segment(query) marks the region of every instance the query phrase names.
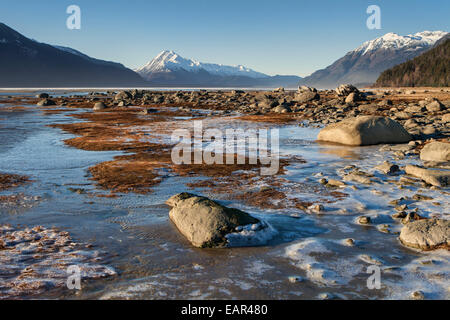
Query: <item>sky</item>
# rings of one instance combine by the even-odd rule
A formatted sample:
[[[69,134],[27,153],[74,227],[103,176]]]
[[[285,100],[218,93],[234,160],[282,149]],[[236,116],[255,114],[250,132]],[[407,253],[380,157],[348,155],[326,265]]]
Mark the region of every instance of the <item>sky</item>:
[[[389,32],[394,32],[403,35],[429,30],[450,31],[450,1],[446,0],[317,0],[313,1],[299,0],[258,1],[248,0],[130,0],[126,1],[120,0],[0,0],[0,21],[26,36],[41,42],[71,47],[96,58],[119,62],[132,69],[142,66],[163,50],[173,50],[183,57],[205,62],[233,65],[241,64],[254,70],[272,75],[283,74],[305,76],[325,67],[363,43]],[[69,5],[78,5],[81,10],[81,30],[69,30],[66,26],[67,15],[66,10]],[[381,12],[381,29],[369,30],[365,24],[369,15],[366,11],[369,5],[379,5]]]

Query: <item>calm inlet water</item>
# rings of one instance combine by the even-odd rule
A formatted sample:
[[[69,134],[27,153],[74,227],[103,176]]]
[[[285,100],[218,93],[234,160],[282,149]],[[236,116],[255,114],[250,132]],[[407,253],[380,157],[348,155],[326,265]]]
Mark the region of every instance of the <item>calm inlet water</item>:
[[[224,204],[240,208],[268,222],[273,228],[272,238],[254,247],[236,247],[225,249],[195,249],[179,233],[168,218],[169,208],[164,203],[171,195],[185,191],[201,193],[215,199],[225,199],[223,195],[211,193],[204,189],[190,190],[184,184],[200,178],[182,178],[169,173],[150,195],[125,194],[117,198],[97,198],[90,193],[108,193],[98,189],[89,178],[87,169],[94,164],[112,159],[119,152],[88,152],[66,146],[62,140],[72,137],[58,129],[47,127],[48,124],[77,121],[65,113],[47,114],[33,108],[11,111],[0,105],[0,171],[30,176],[33,181],[21,187],[1,192],[0,195],[23,193],[30,198],[22,206],[0,206],[0,224],[55,227],[69,232],[75,240],[89,243],[106,254],[101,263],[113,268],[118,274],[106,279],[82,281],[82,291],[53,287],[38,297],[45,298],[83,299],[87,298],[112,299],[117,298],[138,299],[276,299],[365,298],[409,298],[412,291],[421,290],[427,298],[450,298],[450,254],[444,250],[424,253],[405,248],[398,242],[398,233],[402,225],[392,220],[390,215],[395,212],[389,201],[418,193],[433,197],[433,201],[419,201],[408,206],[413,210],[416,206],[423,216],[434,215],[449,219],[449,190],[431,190],[413,186],[402,189],[386,180],[396,180],[400,177],[387,177],[375,172],[374,167],[386,160],[392,160],[392,152],[380,151],[380,146],[355,148],[321,145],[314,142],[318,129],[287,125],[280,128],[280,150],[282,155],[299,155],[307,161],[290,166],[285,177],[289,182],[304,184],[300,197],[312,201],[328,197],[317,192],[318,180],[323,177],[339,179],[339,170],[353,164],[372,174],[380,181],[369,186],[358,185],[356,190],[351,189],[352,183],[340,191],[350,195],[346,199],[324,204],[325,211],[319,215],[290,210],[263,210],[246,206],[240,202],[223,200]],[[367,268],[375,264],[381,268],[381,289],[367,289]],[[358,225],[354,220],[361,215],[371,216],[373,223],[370,227]],[[260,127],[264,125],[233,121],[233,126]],[[220,128],[230,126],[230,120],[212,120]],[[414,157],[394,161],[400,165],[417,162]],[[388,224],[391,234],[379,231],[382,224]],[[347,238],[355,239],[355,246],[344,245]],[[288,196],[299,197],[298,189]],[[80,188],[86,191],[80,194],[72,191]],[[431,202],[440,202],[439,207]]]

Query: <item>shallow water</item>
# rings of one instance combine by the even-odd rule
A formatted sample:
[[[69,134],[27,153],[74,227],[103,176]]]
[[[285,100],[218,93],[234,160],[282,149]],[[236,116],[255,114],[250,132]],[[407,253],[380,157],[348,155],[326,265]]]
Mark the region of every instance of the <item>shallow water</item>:
[[[33,198],[24,208],[12,207],[0,207],[0,222],[16,225],[55,227],[70,232],[74,239],[94,244],[95,248],[110,253],[103,263],[113,268],[119,275],[100,280],[83,280],[81,292],[62,288],[49,290],[38,297],[47,298],[91,298],[112,299],[116,298],[173,299],[303,299],[342,298],[347,299],[408,298],[414,290],[422,290],[427,298],[450,298],[450,254],[443,250],[425,254],[405,248],[400,244],[395,233],[402,226],[389,216],[395,212],[389,201],[418,193],[433,196],[434,200],[417,202],[407,205],[411,209],[418,207],[422,216],[436,215],[449,219],[449,196],[440,191],[413,186],[401,189],[385,180],[396,180],[400,177],[386,177],[374,171],[373,167],[393,157],[391,152],[380,151],[380,146],[368,147],[349,147],[321,145],[314,142],[318,129],[287,125],[280,128],[280,151],[282,155],[299,155],[307,161],[290,166],[285,177],[292,183],[302,184],[303,190],[289,195],[313,201],[325,198],[317,189],[324,188],[317,181],[323,177],[339,179],[338,171],[348,165],[355,165],[375,175],[379,182],[368,186],[349,182],[347,187],[339,190],[350,195],[346,199],[330,203],[324,203],[325,211],[319,215],[290,210],[265,210],[253,208],[235,201],[224,200],[225,204],[242,208],[269,223],[276,232],[273,238],[262,246],[221,249],[194,249],[178,232],[168,218],[169,209],[164,203],[169,196],[187,190],[185,183],[196,179],[168,175],[149,195],[126,194],[118,198],[100,198],[91,194],[108,194],[89,180],[87,169],[94,164],[112,159],[119,152],[94,152],[80,150],[66,146],[62,140],[72,137],[58,129],[46,127],[47,124],[77,121],[63,113],[45,114],[33,108],[19,111],[3,111],[0,105],[0,171],[31,176],[33,182],[0,194],[23,193]],[[381,289],[367,289],[367,268],[375,264],[381,268]],[[267,125],[211,119],[216,127],[266,127]],[[371,216],[373,223],[369,226],[358,225],[354,220],[360,215]],[[402,160],[395,160],[396,164],[417,163],[416,157],[407,157]],[[380,232],[377,225],[389,224],[390,233]],[[355,239],[355,247],[348,246],[342,241],[347,238]],[[206,195],[220,199],[222,195],[214,195],[200,189]],[[84,189],[85,193],[79,194],[72,191],[77,188]],[[358,190],[350,189],[355,184]],[[431,202],[440,202],[439,207]]]

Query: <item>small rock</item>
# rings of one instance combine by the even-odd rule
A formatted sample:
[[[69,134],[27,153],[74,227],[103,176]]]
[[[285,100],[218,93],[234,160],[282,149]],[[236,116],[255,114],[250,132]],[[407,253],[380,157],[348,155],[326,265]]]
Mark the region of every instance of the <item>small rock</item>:
[[[291,112],[291,109],[289,107],[281,105],[279,105],[277,106],[271,110],[272,112],[279,113],[287,113]]]
[[[426,201],[431,200],[434,198],[432,197],[420,194],[416,193],[418,194],[415,194],[412,198],[413,200],[420,201]]]
[[[355,244],[355,243],[354,239],[350,238],[346,239],[345,239],[344,243],[346,244],[344,245],[350,246],[354,246]]]
[[[372,180],[367,176],[360,174],[359,174],[356,172],[351,172],[343,177],[343,180],[346,181],[351,181],[363,184],[371,184],[372,182]]]
[[[47,106],[56,105],[56,102],[50,99],[45,99],[40,101],[36,104],[39,106]]]
[[[157,112],[157,110],[155,109],[149,108],[145,108],[141,113],[145,115],[146,115]]]
[[[370,223],[371,222],[371,218],[366,216],[361,216],[357,218],[358,223],[361,224],[366,225]]]
[[[345,102],[346,103],[353,103],[361,100],[359,93],[353,92],[351,93],[346,97]]]
[[[394,116],[396,119],[401,120],[407,120],[411,118],[413,116],[410,113],[403,111],[399,112],[397,112]]]
[[[317,89],[315,88],[302,85],[303,86],[299,86],[298,91],[299,93],[306,92],[317,92]]]
[[[424,161],[428,161],[445,162],[450,161],[450,143],[447,143],[435,141],[430,143],[429,143],[424,146],[420,153],[420,159]]]
[[[424,293],[422,291],[418,290],[419,291],[415,291],[411,293],[411,298],[415,300],[424,300],[425,298]]]
[[[289,278],[288,276],[288,281],[291,283],[295,283],[302,282],[303,280],[303,278],[299,276],[290,276]]]
[[[359,259],[369,264],[378,265],[382,265],[383,263],[382,261],[372,256],[365,254],[361,254],[360,256],[359,254]]]
[[[46,99],[50,97],[49,94],[45,93],[41,93],[35,96],[37,97],[35,98]]]
[[[399,172],[399,168],[398,165],[392,164],[387,161],[384,162],[384,163],[375,167],[375,169],[376,169],[388,175],[394,175]]]
[[[106,107],[104,103],[102,102],[99,102],[95,103],[95,104],[93,108],[94,111],[100,111],[106,109]]]
[[[313,206],[312,205],[311,210],[314,212],[319,213],[323,211],[324,211],[324,206],[321,204],[317,204]]]
[[[445,109],[444,105],[438,100],[437,99],[427,105],[426,107],[427,111],[432,112],[436,112],[441,111]]]
[[[326,185],[328,186],[335,187],[344,187],[347,185],[343,182],[338,180],[332,179],[330,179],[328,180]]]
[[[411,175],[420,179],[431,185],[439,187],[443,187],[447,186],[450,182],[450,171],[438,170],[427,169],[412,165],[407,165],[405,168],[405,173]]]
[[[324,300],[328,300],[336,298],[334,297],[336,296],[330,293],[321,293],[318,295],[318,299]]]
[[[443,115],[442,118],[442,122],[445,123],[449,123],[450,121],[450,113],[447,113]]]
[[[319,100],[320,98],[319,94],[316,92],[309,91],[305,92],[296,94],[294,100],[301,104],[315,100]]]
[[[359,93],[359,90],[354,86],[350,84],[342,84],[338,88],[334,89],[338,96],[347,96],[351,93]]]
[[[116,94],[114,99],[118,101],[121,100],[128,99],[132,98],[132,94],[130,92],[126,91],[120,91],[120,92]]]
[[[380,232],[386,233],[390,233],[390,229],[388,228],[391,227],[387,224],[381,224],[383,225],[378,225],[377,228]]]
[[[407,215],[407,213],[403,211],[402,212],[398,212],[391,215],[392,218],[397,219],[402,219],[406,217]]]
[[[402,220],[402,224],[406,224],[411,222],[423,219],[420,215],[415,212],[411,212],[407,214],[406,215]]]

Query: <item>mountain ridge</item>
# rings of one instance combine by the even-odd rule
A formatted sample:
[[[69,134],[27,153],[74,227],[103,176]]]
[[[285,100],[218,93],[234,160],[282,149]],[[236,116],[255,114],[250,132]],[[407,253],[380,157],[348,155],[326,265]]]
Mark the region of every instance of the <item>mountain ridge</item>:
[[[301,84],[323,88],[333,88],[343,83],[352,83],[359,86],[370,85],[376,81],[380,73],[389,68],[413,58],[419,55],[432,47],[436,41],[449,34],[444,31],[423,31],[415,34],[404,36],[400,36],[394,33],[388,33],[378,38],[364,42],[362,45],[348,52],[341,58],[337,60],[327,67],[317,71],[306,77],[301,82]]]
[[[134,70],[140,74],[143,79],[155,86],[182,86],[229,87],[266,87],[264,86],[273,87],[281,86],[288,87],[297,87],[299,82],[303,78],[292,75],[278,75],[272,76],[253,70],[242,65],[233,66],[213,63],[205,63],[192,59],[187,59],[182,57],[173,51],[168,50],[164,50],[140,68]]]
[[[138,74],[119,63],[92,58],[74,49],[42,43],[28,38],[4,24],[0,22],[0,87],[10,88],[35,87],[97,87],[142,86],[146,84]]]
[[[193,59],[187,59],[182,57],[175,52],[168,50],[164,50],[142,67],[134,70],[144,76],[146,73],[170,71],[181,69],[192,72],[202,69],[212,74],[219,75],[236,75],[246,76],[254,78],[261,78],[268,77],[268,75],[253,70],[242,65],[232,66],[220,64],[208,63],[203,63]]]
[[[164,50],[140,68],[132,70],[119,63],[93,58],[72,48],[42,43],[28,38],[0,22],[0,83],[0,87],[147,87],[151,86],[158,87],[283,87],[291,88],[304,85],[322,88],[334,88],[343,83],[352,83],[358,86],[373,84],[383,71],[419,56],[450,35],[450,33],[443,31],[424,31],[404,36],[392,32],[375,39],[367,41],[360,46],[348,52],[342,57],[324,69],[319,70],[304,78],[293,75],[279,75],[271,76],[240,65],[233,66],[213,63],[205,63],[182,57],[174,51]]]

